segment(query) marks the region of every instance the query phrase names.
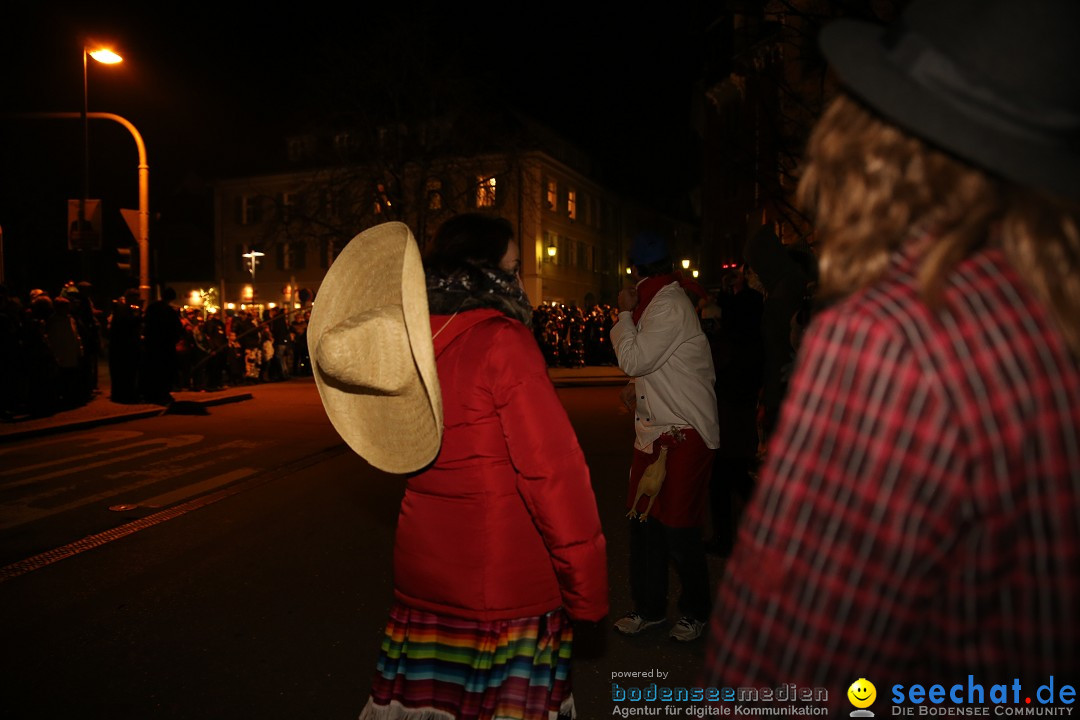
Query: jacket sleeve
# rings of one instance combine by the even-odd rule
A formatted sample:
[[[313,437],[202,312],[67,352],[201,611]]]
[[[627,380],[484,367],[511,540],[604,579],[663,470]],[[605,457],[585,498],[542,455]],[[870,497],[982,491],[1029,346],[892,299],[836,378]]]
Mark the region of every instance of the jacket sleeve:
[[[620,367],[628,376],[637,377],[649,374],[663,365],[679,346],[680,336],[684,333],[685,319],[677,306],[659,299],[652,302],[641,318],[640,328],[635,326],[630,312],[620,312],[618,322],[610,332],[612,346],[616,353]]]
[[[588,468],[574,430],[550,380],[543,357],[528,328],[518,322],[506,322],[496,336],[487,360],[492,364],[494,400],[510,456],[518,476],[518,490],[547,546],[559,583],[565,609],[572,618],[582,620],[600,620],[609,612],[606,546]]]

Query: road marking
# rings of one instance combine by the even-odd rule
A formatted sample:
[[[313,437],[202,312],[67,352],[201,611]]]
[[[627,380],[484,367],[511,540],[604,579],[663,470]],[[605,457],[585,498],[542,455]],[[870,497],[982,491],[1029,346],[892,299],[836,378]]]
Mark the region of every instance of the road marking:
[[[315,464],[328,460],[347,451],[347,446],[342,443],[304,457],[277,469],[261,473],[217,491],[106,531],[88,536],[79,540],[8,565],[0,568],[0,583],[127,536],[169,520],[182,516],[192,511],[215,503],[244,491],[258,487],[273,480],[284,477]]]
[[[134,438],[143,435],[142,431],[122,430],[99,430],[92,432],[87,432],[70,435],[52,436],[35,441],[26,441],[0,446],[0,455],[37,449],[46,446],[64,444],[67,448],[73,445],[86,446],[115,442]]]
[[[177,489],[137,503],[138,506],[155,509],[170,505],[228,484],[255,474],[259,470],[251,468],[239,468],[197,483],[185,486]]]
[[[204,435],[180,435],[172,437],[153,439],[121,447],[98,451],[78,456],[67,457],[1,472],[0,476],[19,474],[29,471],[70,463],[103,455],[111,455],[106,459],[92,463],[81,463],[75,467],[70,467],[8,483],[3,483],[0,488],[11,489],[75,473],[89,470],[153,454],[169,448],[181,447],[203,441]],[[112,455],[118,452],[148,445],[160,446],[132,453]],[[57,493],[54,491],[38,497],[45,497]],[[60,488],[61,492],[70,488]]]

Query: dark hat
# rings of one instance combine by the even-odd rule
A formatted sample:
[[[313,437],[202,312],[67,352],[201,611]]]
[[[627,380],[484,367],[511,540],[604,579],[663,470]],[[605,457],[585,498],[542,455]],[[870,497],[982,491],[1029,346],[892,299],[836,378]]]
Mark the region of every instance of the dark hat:
[[[641,231],[633,238],[630,255],[630,260],[632,264],[640,266],[655,263],[670,256],[665,239],[658,234],[650,231]]]
[[[836,20],[825,27],[820,36],[822,50],[847,89],[893,123],[950,153],[1018,184],[1039,188],[1070,199],[1080,196],[1080,1],[1064,0],[913,0],[890,28],[851,19]]]

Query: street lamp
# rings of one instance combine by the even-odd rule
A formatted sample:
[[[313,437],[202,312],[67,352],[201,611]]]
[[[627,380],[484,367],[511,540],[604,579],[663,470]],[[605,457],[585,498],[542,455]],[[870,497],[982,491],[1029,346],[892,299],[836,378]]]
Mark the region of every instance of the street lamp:
[[[89,161],[88,118],[88,55],[98,62],[105,64],[115,64],[122,61],[122,57],[107,48],[100,48],[90,49],[84,44],[82,50],[83,84],[83,101],[81,117],[83,128],[83,161],[82,192],[79,201],[77,223],[80,240],[86,228],[86,202],[88,195]]]
[[[257,261],[258,262],[257,258],[264,256],[265,254],[257,250],[252,250],[241,255],[249,261],[249,271],[254,282]]]
[[[688,269],[691,263],[692,262],[688,259],[683,259],[681,262],[683,269]]]

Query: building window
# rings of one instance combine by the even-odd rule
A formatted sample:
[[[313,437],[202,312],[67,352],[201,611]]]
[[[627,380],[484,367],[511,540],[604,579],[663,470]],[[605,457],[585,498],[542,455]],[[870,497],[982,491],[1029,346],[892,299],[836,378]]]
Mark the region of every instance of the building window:
[[[557,208],[557,202],[558,198],[557,191],[557,184],[555,180],[548,180],[546,184],[546,197],[547,209],[554,212]]]
[[[496,178],[479,176],[477,180],[476,208],[489,208],[495,206],[496,194]]]
[[[426,183],[427,209],[433,211],[438,211],[443,209],[442,181],[437,178],[429,178]]]
[[[280,200],[280,219],[282,223],[288,223],[293,219],[298,196],[296,192],[282,192]]]
[[[567,214],[570,219],[577,219],[577,195],[575,190],[568,190],[567,195]]]
[[[306,268],[306,243],[302,241],[292,241],[278,244],[276,248],[276,261],[277,269],[282,270],[300,270]]]
[[[237,202],[237,220],[240,225],[248,225],[257,223],[261,220],[259,196],[252,194],[245,194],[238,197]]]
[[[348,239],[334,238],[325,238],[319,241],[319,263],[321,268],[329,268],[338,255],[343,251],[348,242]]]
[[[333,145],[336,152],[341,155],[348,155],[353,148],[353,143],[349,133],[344,131],[335,134],[333,141]]]
[[[386,185],[383,183],[376,183],[375,190],[375,194],[373,211],[377,215],[381,215],[385,212],[389,212],[392,206],[391,200],[389,197]]]
[[[324,189],[320,192],[321,200],[321,205],[326,218],[337,219],[338,204],[335,192],[330,189]]]

